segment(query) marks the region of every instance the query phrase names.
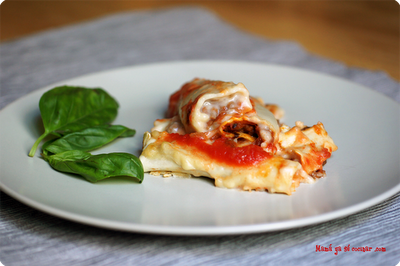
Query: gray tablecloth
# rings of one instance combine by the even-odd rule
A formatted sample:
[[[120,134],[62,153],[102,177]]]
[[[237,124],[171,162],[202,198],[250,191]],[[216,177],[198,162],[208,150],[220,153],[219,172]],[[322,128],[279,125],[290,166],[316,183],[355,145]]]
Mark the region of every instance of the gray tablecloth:
[[[72,222],[51,216],[26,206],[1,192],[0,245],[0,261],[5,265],[210,265],[396,265],[400,260],[400,193],[380,204],[348,217],[298,229],[251,235],[207,237],[183,237],[150,235],[120,232],[97,228]],[[29,92],[55,82],[93,72],[117,67],[172,60],[213,59],[245,60],[294,66],[326,73],[354,81],[376,90],[400,103],[399,83],[389,77],[386,73],[348,67],[341,63],[311,55],[298,44],[284,41],[272,41],[243,32],[222,21],[209,11],[194,7],[128,13],[123,13],[80,24],[48,31],[5,43],[0,46],[1,60],[1,84],[0,109]],[[339,247],[363,247],[367,246],[375,248],[370,252],[343,251],[336,255],[332,252],[316,252],[316,245]],[[385,247],[387,252],[374,252],[376,247]]]

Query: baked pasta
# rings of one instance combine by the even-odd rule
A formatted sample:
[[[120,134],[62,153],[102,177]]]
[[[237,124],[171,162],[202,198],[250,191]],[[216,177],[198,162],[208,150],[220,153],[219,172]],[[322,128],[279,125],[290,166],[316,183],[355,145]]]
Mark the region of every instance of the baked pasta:
[[[267,191],[271,193],[283,193],[291,195],[301,183],[311,183],[326,175],[323,166],[337,148],[321,122],[309,127],[299,121],[291,128],[286,125],[279,123],[279,119],[284,116],[284,112],[278,105],[270,104],[264,104],[261,99],[250,96],[246,87],[241,83],[216,81],[197,78],[185,84],[177,91],[170,96],[166,118],[156,120],[151,131],[144,134],[143,143],[143,150],[140,157],[145,171],[155,175],[172,176],[204,176],[214,179],[216,187],[248,190]]]

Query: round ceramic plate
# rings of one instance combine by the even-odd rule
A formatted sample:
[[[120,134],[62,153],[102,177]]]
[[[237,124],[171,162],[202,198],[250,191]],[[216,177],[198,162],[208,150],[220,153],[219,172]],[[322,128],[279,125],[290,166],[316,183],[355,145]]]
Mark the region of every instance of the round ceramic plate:
[[[367,88],[338,78],[288,67],[242,62],[218,61],[192,61],[188,62],[173,62],[123,68],[84,76],[61,82],[34,92],[9,105],[0,112],[1,189],[19,201],[47,213],[74,221],[105,228],[145,233],[185,235],[213,235],[255,233],[293,228],[322,222],[349,215],[383,201],[400,190],[399,155],[400,132],[399,117],[399,104],[388,98]],[[141,151],[142,134],[151,128],[155,119],[162,118],[168,104],[169,95],[195,77],[245,83],[251,95],[262,97],[266,102],[279,104],[287,112],[283,122],[291,126],[299,119],[309,126],[321,121],[339,148],[328,161],[325,167],[328,176],[311,185],[302,184],[292,196],[262,192],[248,192],[216,188],[210,178],[168,178],[146,175],[142,184],[123,178],[108,179],[92,184],[80,177],[55,171],[40,156],[38,151],[33,159],[27,155],[34,142],[43,132],[38,105],[38,101],[44,92],[57,85],[74,85],[105,88],[120,104],[119,114],[114,124],[120,124],[137,129],[136,137],[120,139],[96,152],[129,152],[138,156]]]

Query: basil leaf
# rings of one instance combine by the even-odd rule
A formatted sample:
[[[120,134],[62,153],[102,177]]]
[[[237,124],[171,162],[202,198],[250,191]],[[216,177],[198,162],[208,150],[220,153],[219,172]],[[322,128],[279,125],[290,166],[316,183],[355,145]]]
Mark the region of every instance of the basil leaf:
[[[90,89],[81,87],[61,86],[52,89],[43,94],[39,102],[39,106],[45,131],[36,141],[31,150],[29,156],[33,157],[39,144],[49,134],[63,135],[81,130],[85,128],[109,123],[113,121],[117,115],[119,104],[106,92],[99,88]]]
[[[135,135],[136,131],[121,125],[103,125],[101,126],[93,127],[84,129],[80,131],[71,133],[64,136],[51,142],[52,143],[47,142],[42,146],[43,151],[46,155],[51,153],[55,154],[70,150],[75,150],[90,151],[96,149],[105,145],[116,139],[118,137],[130,137]]]
[[[55,169],[59,171],[81,175],[87,180],[91,182],[96,182],[100,180],[112,177],[123,176],[133,177],[140,183],[143,181],[144,175],[143,167],[141,161],[136,156],[126,153],[115,153],[92,155],[87,152],[75,150],[55,154],[50,156],[43,154],[45,160]]]

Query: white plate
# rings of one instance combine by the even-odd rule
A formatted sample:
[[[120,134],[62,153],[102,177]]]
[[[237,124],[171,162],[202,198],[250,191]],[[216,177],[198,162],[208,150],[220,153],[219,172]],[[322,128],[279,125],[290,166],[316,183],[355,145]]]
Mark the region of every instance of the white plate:
[[[396,102],[360,85],[330,76],[287,67],[241,62],[219,61],[195,61],[191,62],[173,62],[131,67],[93,74],[58,83],[34,92],[13,103],[0,112],[1,176],[0,189],[25,204],[59,217],[91,225],[112,229],[146,233],[185,235],[214,235],[264,232],[298,227],[322,222],[351,214],[377,204],[400,190],[399,157],[399,118],[400,108]],[[96,184],[92,184],[79,177],[54,171],[40,156],[38,151],[34,159],[26,156],[34,142],[43,131],[38,106],[39,99],[45,91],[57,85],[75,85],[104,88],[119,101],[121,108],[114,124],[120,124],[137,129],[137,135],[133,138],[121,139],[98,152],[124,151],[139,155],[143,133],[151,128],[154,120],[162,117],[167,106],[169,95],[195,76],[244,83],[252,95],[261,97],[268,102],[277,103],[286,110],[285,122],[292,127],[297,119],[311,126],[321,120],[339,148],[328,161],[326,165],[327,177],[312,185],[302,184],[292,196],[262,192],[247,192],[216,188],[211,180],[204,178],[165,178],[146,175],[142,184],[123,179],[105,180]]]

